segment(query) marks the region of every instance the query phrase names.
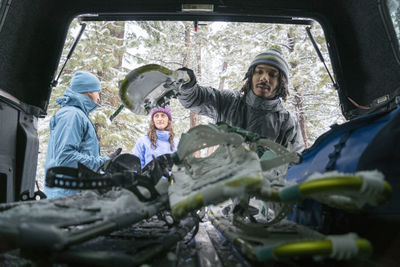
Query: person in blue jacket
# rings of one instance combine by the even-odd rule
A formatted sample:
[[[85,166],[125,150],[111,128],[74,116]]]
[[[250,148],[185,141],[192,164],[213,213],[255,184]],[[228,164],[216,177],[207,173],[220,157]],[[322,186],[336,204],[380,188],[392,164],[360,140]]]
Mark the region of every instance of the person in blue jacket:
[[[166,108],[159,107],[152,110],[148,133],[138,139],[133,149],[132,153],[140,159],[142,169],[146,165],[153,160],[153,156],[157,157],[164,154],[169,154],[175,152],[177,149],[178,141],[174,137],[175,135],[173,130],[172,121],[172,116],[171,111],[169,106],[164,107]]]
[[[108,157],[104,157],[100,156],[100,149],[96,131],[92,122],[89,118],[89,113],[93,111],[97,108],[100,101],[100,96],[101,88],[99,79],[94,75],[85,71],[77,71],[73,76],[70,84],[70,88],[66,89],[63,96],[56,99],[56,101],[61,107],[59,111],[51,118],[50,125],[50,135],[45,165],[45,171],[54,166],[60,166],[78,168],[78,162],[95,171],[108,160],[117,156],[121,150],[115,152]],[[76,194],[79,190],[45,187],[45,193],[48,198],[56,198]]]

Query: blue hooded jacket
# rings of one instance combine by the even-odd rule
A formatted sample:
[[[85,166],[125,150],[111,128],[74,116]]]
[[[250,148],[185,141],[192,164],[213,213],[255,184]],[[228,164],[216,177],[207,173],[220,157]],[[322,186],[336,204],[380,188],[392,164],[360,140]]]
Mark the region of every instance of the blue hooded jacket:
[[[95,171],[109,158],[100,156],[100,149],[95,128],[88,116],[88,114],[97,108],[97,104],[85,95],[75,92],[70,89],[66,89],[64,96],[56,99],[61,108],[52,118],[50,122],[50,138],[48,143],[48,147],[45,166],[45,171],[51,167],[58,166],[63,166],[77,168],[78,162]],[[79,191],[66,189],[45,187],[45,192],[48,198],[53,198],[72,195]]]
[[[178,141],[175,137],[174,142],[174,148],[172,151],[168,140],[171,134],[167,131],[160,130],[156,130],[157,137],[157,144],[156,142],[157,147],[152,146],[151,142],[147,134],[143,136],[138,139],[132,153],[140,159],[142,168],[146,165],[153,160],[153,156],[157,157],[164,154],[169,154],[177,151]]]

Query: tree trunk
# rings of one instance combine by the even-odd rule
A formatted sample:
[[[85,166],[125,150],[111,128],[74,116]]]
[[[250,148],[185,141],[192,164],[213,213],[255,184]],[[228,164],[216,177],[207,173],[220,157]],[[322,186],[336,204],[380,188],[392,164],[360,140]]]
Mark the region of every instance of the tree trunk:
[[[197,37],[196,44],[196,50],[194,50],[196,54],[196,71],[195,71],[197,78],[197,80],[201,80],[201,74],[202,76],[201,67],[201,46],[199,41]],[[191,111],[190,114],[190,120],[191,124],[190,126],[191,128],[197,126],[199,123],[199,118],[195,113]]]
[[[220,80],[219,86],[218,89],[220,90],[224,90],[224,87],[225,77],[222,77]],[[229,64],[225,61],[224,60],[222,67],[221,75],[222,74],[224,74],[227,69],[227,64]]]
[[[117,39],[116,44],[119,49],[113,50],[118,52],[115,54],[114,55],[116,59],[117,57],[118,61],[113,67],[116,69],[121,69],[122,66],[123,56],[126,50],[125,46],[124,46],[125,26],[125,22],[123,21],[115,21],[117,22],[110,23],[106,26],[110,31],[110,36],[115,38]]]
[[[110,80],[110,68],[118,69],[122,68],[123,57],[126,51],[126,47],[124,44],[125,26],[125,22],[121,21],[116,21],[114,22],[107,22],[103,27],[108,29],[110,34],[111,43],[103,43],[108,47],[112,47],[112,57],[105,59],[103,64],[102,73],[98,75],[105,80]],[[108,85],[102,85],[102,91],[101,96],[102,100],[102,104],[105,108],[107,105],[109,110],[116,110],[120,104],[120,100],[118,94],[118,88]],[[101,138],[101,134],[98,134],[98,140],[103,152],[110,153],[116,149],[107,142],[107,138]],[[104,132],[99,129],[109,128],[107,124],[103,122],[96,122],[96,128],[99,133]],[[112,66],[107,66],[106,60],[112,60]]]
[[[186,50],[186,54],[185,52],[183,59],[184,57],[183,66],[185,67],[189,67],[190,61],[191,42],[190,33],[191,25],[187,24],[186,26],[185,24],[185,34]],[[190,128],[192,128],[198,125],[198,117],[194,112],[190,111]],[[194,153],[195,158],[196,157],[200,157],[200,151],[198,151]],[[197,68],[197,72],[201,72],[200,66],[198,64]],[[200,55],[196,55],[197,60],[199,56]],[[197,73],[198,75],[200,74],[198,73]]]
[[[190,27],[189,25],[185,25],[185,35],[186,51],[183,56],[183,66],[185,67],[189,67],[190,61],[190,52],[191,44],[190,31]]]
[[[308,144],[307,139],[308,139],[305,122],[306,122],[306,119],[304,111],[303,102],[303,98],[297,87],[294,87],[295,95],[294,97],[295,103],[296,116],[298,120],[300,127],[305,147],[306,148],[308,148]],[[287,35],[289,46],[289,51],[292,52],[294,51],[295,41],[295,37],[288,33]],[[290,61],[289,64],[291,64],[292,68],[294,68],[293,64]]]
[[[191,25],[186,25],[185,28],[185,36],[186,48],[186,52],[184,56],[184,60],[183,65],[185,67],[189,67],[190,61],[191,42],[190,31]],[[190,128],[191,128],[195,127],[198,123],[198,119],[196,114],[194,112],[190,111]]]
[[[220,90],[224,90],[224,87],[225,77],[221,77],[218,88]],[[209,156],[214,152],[216,147],[214,145],[213,147],[209,147],[207,150],[207,156]],[[221,74],[224,74],[227,69],[227,66],[228,64],[225,60],[222,65],[222,69]]]
[[[304,145],[305,143],[305,148],[309,148],[308,147],[307,138],[308,140],[305,123],[306,119],[305,117],[303,103],[303,99],[302,95],[298,92],[298,88],[296,87],[294,87],[295,95],[294,97],[295,101],[296,115],[299,122],[301,131],[303,137]]]

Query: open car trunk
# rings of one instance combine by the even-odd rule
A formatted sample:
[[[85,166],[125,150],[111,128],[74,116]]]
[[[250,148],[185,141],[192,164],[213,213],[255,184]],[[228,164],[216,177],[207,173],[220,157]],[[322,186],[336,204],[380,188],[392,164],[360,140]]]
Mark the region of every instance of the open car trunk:
[[[390,103],[399,104],[393,99],[400,94],[400,52],[398,38],[386,5],[391,1],[367,0],[346,0],[328,1],[296,0],[274,1],[270,0],[250,1],[208,0],[196,5],[191,1],[157,0],[152,1],[132,0],[95,1],[89,0],[72,1],[68,0],[2,0],[0,6],[0,203],[8,203],[35,198],[35,184],[39,147],[37,119],[46,117],[53,88],[58,74],[57,69],[61,62],[62,51],[65,44],[70,23],[78,16],[81,22],[96,21],[123,21],[127,20],[140,21],[219,21],[294,24],[311,25],[314,20],[322,26],[326,40],[332,68],[332,79],[336,89],[343,116],[350,121],[356,120],[366,114],[380,112]],[[186,259],[196,258],[199,265],[210,266],[203,259],[212,256],[215,264],[252,264],[243,259],[232,247],[225,248],[223,244],[224,240],[214,228],[206,223],[201,224],[197,244],[191,243],[180,250],[182,254],[168,262],[182,263]],[[129,245],[124,240],[134,237],[140,245],[147,242],[142,240],[143,236],[159,238],[158,232],[165,233],[165,229],[156,222],[151,222],[157,230],[152,233],[144,225],[140,225],[142,232],[137,233],[135,228],[113,233],[106,237],[99,237],[86,246],[103,248],[107,245],[115,246],[116,250],[129,250]],[[64,254],[53,259],[74,264],[68,257],[90,259],[91,254],[80,255],[78,250],[86,247],[85,243],[69,254]],[[112,258],[107,256],[104,265],[111,264]],[[104,255],[93,255],[97,263]],[[116,252],[115,259],[123,261],[123,257]],[[166,264],[165,258],[156,264]],[[213,249],[203,249],[201,244]],[[6,244],[0,250],[9,248]],[[234,252],[235,258],[229,257]],[[157,239],[156,243],[165,240]],[[187,225],[196,224],[191,221]],[[180,234],[179,227],[175,231]],[[193,250],[197,253],[193,258]],[[395,241],[393,247],[399,244]],[[370,265],[376,263],[367,261]]]

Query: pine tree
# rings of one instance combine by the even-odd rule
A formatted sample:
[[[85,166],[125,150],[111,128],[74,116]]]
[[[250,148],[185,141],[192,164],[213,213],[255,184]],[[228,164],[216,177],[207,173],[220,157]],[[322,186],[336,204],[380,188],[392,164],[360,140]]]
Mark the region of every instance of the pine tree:
[[[199,84],[225,90],[239,90],[243,84],[243,79],[249,65],[256,55],[272,47],[279,47],[290,66],[289,81],[289,88],[291,95],[284,104],[287,109],[298,116],[307,144],[312,144],[319,135],[328,129],[329,124],[343,121],[338,102],[337,94],[305,31],[305,26],[276,24],[219,22],[199,22],[198,32],[194,31],[192,21],[183,22],[161,21],[132,21],[128,22],[87,22],[87,27],[70,60],[67,64],[57,86],[52,93],[46,117],[39,125],[40,147],[38,177],[44,177],[43,169],[48,139],[48,122],[59,108],[55,101],[69,85],[73,73],[78,70],[86,70],[94,73],[100,78],[103,90],[101,107],[91,114],[91,118],[98,128],[102,154],[105,155],[113,151],[118,147],[122,147],[124,152],[130,152],[138,138],[148,131],[149,116],[135,115],[126,108],[111,122],[109,118],[121,103],[118,96],[119,83],[133,69],[145,64],[156,63],[171,69],[177,69],[185,65],[194,70]],[[183,108],[177,100],[171,100],[174,122],[174,128],[177,138],[189,129],[189,111]],[[316,22],[311,30],[330,69],[329,56],[322,30]],[[60,63],[61,66],[79,30],[79,21],[74,20],[69,31]],[[212,122],[209,118],[199,116],[199,123]]]

